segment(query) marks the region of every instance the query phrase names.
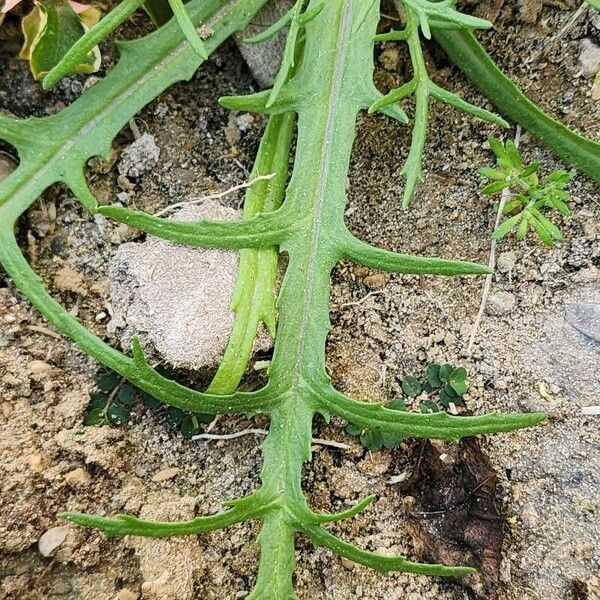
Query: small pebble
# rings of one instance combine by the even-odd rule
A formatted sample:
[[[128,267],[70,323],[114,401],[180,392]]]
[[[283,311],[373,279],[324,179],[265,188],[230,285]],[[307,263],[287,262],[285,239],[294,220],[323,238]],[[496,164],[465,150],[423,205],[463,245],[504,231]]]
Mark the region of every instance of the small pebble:
[[[138,600],[139,596],[138,593],[135,592],[127,588],[124,588],[118,592],[115,598],[115,600]]]
[[[0,152],[0,181],[7,177],[14,171],[17,166],[17,162],[9,155],[3,152]]]
[[[14,408],[13,405],[8,402],[3,402],[0,406],[0,411],[5,418],[7,419],[11,417],[14,412]]]
[[[66,474],[64,478],[68,485],[75,487],[80,487],[87,486],[91,480],[90,476],[86,470],[82,468],[77,468]]]
[[[379,62],[383,68],[389,71],[397,71],[400,59],[398,49],[394,47],[390,47],[382,51],[379,57]]]
[[[124,176],[133,178],[137,178],[149,171],[157,164],[160,156],[160,150],[156,144],[154,136],[146,133],[133,142],[123,153],[118,166],[119,173]]]
[[[594,266],[590,266],[592,267],[580,269],[572,275],[573,282],[585,284],[586,283],[594,283],[600,279],[600,270]]]
[[[28,364],[27,369],[30,374],[41,374],[46,375],[52,371],[52,367],[47,363],[43,361],[37,360],[33,360]]]
[[[251,128],[254,121],[253,115],[249,113],[243,113],[236,118],[237,127],[241,132],[245,132]]]
[[[32,471],[39,473],[43,472],[44,468],[44,458],[42,454],[36,453],[32,453],[27,458],[28,464]]]
[[[490,315],[501,315],[509,313],[515,308],[516,302],[515,296],[509,292],[499,291],[490,295],[486,306],[486,312]]]
[[[373,453],[368,453],[366,457],[358,464],[358,470],[367,475],[374,476],[378,476],[382,475],[390,468],[391,462],[391,456],[389,452],[375,452]]]
[[[368,275],[364,278],[364,282],[367,287],[372,290],[379,290],[384,288],[387,282],[387,275],[384,273],[377,273]]]
[[[152,481],[157,482],[161,482],[166,481],[175,477],[179,472],[179,468],[172,467],[170,468],[166,468],[159,471],[152,477]]]
[[[349,559],[342,557],[340,561],[343,567],[348,570],[353,571],[356,567],[356,563],[355,563]]]
[[[38,548],[43,557],[50,557],[56,549],[63,543],[66,538],[68,530],[66,526],[57,526],[59,527],[54,527],[46,531],[40,538],[38,542]]]
[[[517,259],[517,253],[513,251],[504,252],[499,255],[497,261],[497,268],[499,272],[506,273],[511,272],[516,263]]]
[[[596,73],[600,70],[600,45],[596,44],[591,38],[586,38],[582,40],[580,47],[579,65],[584,76],[589,78],[594,77]]]
[[[595,241],[597,237],[598,233],[598,227],[596,223],[590,220],[583,223],[582,229],[584,234],[585,238],[591,241]]]

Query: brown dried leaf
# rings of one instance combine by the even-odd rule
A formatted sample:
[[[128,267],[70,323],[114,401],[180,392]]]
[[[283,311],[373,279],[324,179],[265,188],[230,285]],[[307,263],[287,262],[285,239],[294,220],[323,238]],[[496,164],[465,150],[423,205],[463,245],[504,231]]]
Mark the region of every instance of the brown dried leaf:
[[[500,569],[504,519],[500,514],[495,502],[497,478],[492,466],[475,439],[467,439],[458,444],[426,441],[422,446],[417,466],[404,489],[414,498],[414,503],[408,515],[407,524],[420,559],[452,565],[468,565],[478,569],[478,573],[465,578],[465,582],[478,598],[493,600],[496,596]]]

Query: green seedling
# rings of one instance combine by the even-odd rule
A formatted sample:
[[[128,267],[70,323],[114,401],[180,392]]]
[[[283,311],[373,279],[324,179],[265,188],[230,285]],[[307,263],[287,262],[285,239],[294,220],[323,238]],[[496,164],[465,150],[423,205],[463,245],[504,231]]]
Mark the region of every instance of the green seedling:
[[[352,398],[338,391],[327,373],[325,359],[332,269],[342,260],[389,272],[424,275],[481,275],[489,269],[471,262],[407,255],[372,246],[355,237],[345,225],[346,187],[357,118],[362,111],[381,112],[405,123],[408,115],[395,103],[403,94],[385,99],[373,83],[373,53],[380,12],[379,1],[312,0],[294,4],[282,65],[273,88],[250,96],[222,98],[222,105],[231,109],[266,113],[270,118],[255,164],[255,175],[279,174],[247,192],[245,219],[233,222],[167,220],[117,205],[101,206],[88,188],[83,169],[90,158],[110,154],[112,140],[136,113],[174,82],[191,78],[203,61],[184,37],[175,19],[148,36],[118,45],[122,56],[116,67],[62,111],[49,117],[18,120],[0,114],[0,139],[16,148],[21,163],[0,185],[0,261],[13,283],[53,325],[106,367],[164,405],[191,413],[265,415],[270,421],[268,434],[261,446],[263,461],[259,488],[248,497],[224,502],[225,511],[183,522],[149,522],[130,515],[105,516],[68,512],[62,516],[75,523],[100,529],[108,536],[136,535],[158,537],[201,534],[252,519],[260,524],[258,576],[249,600],[291,600],[296,598],[293,585],[296,539],[301,535],[341,556],[384,573],[396,571],[443,576],[460,576],[473,572],[471,567],[420,563],[401,556],[385,556],[359,547],[331,532],[326,524],[352,517],[369,506],[372,496],[337,514],[320,514],[311,508],[302,488],[303,467],[311,458],[314,416],[334,417],[386,436],[429,438],[456,441],[464,437],[520,429],[543,421],[543,414],[487,414],[476,416],[453,416],[444,411],[418,413]],[[240,250],[241,262],[235,301],[236,323],[221,376],[203,393],[166,378],[149,365],[136,338],[130,355],[117,351],[85,327],[49,294],[22,254],[14,232],[19,219],[50,185],[64,182],[86,210],[160,237],[193,246]],[[527,121],[525,126],[571,163],[597,180],[600,176],[600,146],[558,125],[513,89],[475,40],[471,28],[485,24],[456,11],[451,1],[401,0],[396,4],[406,18],[407,32],[394,35],[408,42],[415,73],[409,88],[417,100],[413,142],[405,168],[408,200],[422,173],[420,165],[430,98],[436,98],[503,126],[501,119],[450,95],[431,81],[423,63],[422,38],[433,35],[506,116]],[[243,30],[268,0],[193,0],[184,6],[195,28],[202,24],[213,32],[203,43],[208,55],[235,32]],[[258,323],[265,323],[276,335],[266,386],[250,393],[236,389],[247,364],[249,339],[253,341]],[[118,5],[73,47],[43,81],[49,87],[132,12],[134,5],[126,1]],[[287,266],[275,305],[277,254],[286,254]],[[293,133],[297,135],[291,179],[287,182],[287,167]],[[451,385],[451,373],[440,384]],[[164,9],[160,2],[153,2],[153,9]],[[460,390],[462,377],[452,380]]]
[[[440,365],[432,362],[426,369],[425,377],[421,380],[413,376],[408,376],[402,380],[401,385],[404,396],[412,401],[416,398],[422,397],[418,407],[421,413],[431,414],[464,404],[463,397],[468,390],[467,373],[463,367],[455,368],[448,364]],[[406,437],[377,429],[363,428],[353,423],[349,423],[346,428],[347,433],[360,439],[361,443],[370,451],[376,451],[382,448],[392,449],[398,446]],[[403,398],[397,398],[387,405],[388,410],[407,411],[407,404]]]
[[[103,371],[96,378],[97,391],[91,394],[89,403],[84,418],[84,425],[89,426],[101,425],[120,426],[127,422],[138,390],[133,386],[124,381],[118,374],[110,371]]]
[[[565,189],[574,177],[575,171],[556,170],[541,179],[539,175],[540,163],[536,161],[526,166],[517,147],[511,139],[504,143],[494,137],[489,137],[489,144],[497,159],[497,166],[493,168],[486,167],[479,170],[480,175],[492,181],[482,190],[485,195],[493,195],[506,190],[511,193],[503,208],[503,214],[508,216],[493,233],[493,238],[500,239],[515,230],[518,239],[524,239],[531,227],[546,245],[551,246],[557,241],[562,240],[562,235],[559,229],[545,214],[548,209],[553,209],[565,216],[571,215],[567,202],[570,196]]]
[[[112,371],[106,370],[99,373],[96,379],[96,385],[97,391],[91,394],[89,403],[85,413],[84,425],[89,426],[108,425],[114,427],[118,427],[127,423],[136,400],[142,399],[144,405],[151,409],[164,407],[163,403],[149,394],[144,392]],[[184,437],[190,438],[201,432],[202,425],[213,421],[214,415],[184,411],[175,407],[167,407],[164,413],[165,420],[167,424],[179,430]]]
[[[349,423],[346,427],[346,432],[351,435],[359,438],[363,446],[372,452],[377,451],[383,448],[392,449],[398,446],[407,437],[402,435],[391,433],[374,428],[363,428],[353,423]],[[401,399],[395,399],[385,406],[387,409],[397,411],[407,411],[406,403]]]

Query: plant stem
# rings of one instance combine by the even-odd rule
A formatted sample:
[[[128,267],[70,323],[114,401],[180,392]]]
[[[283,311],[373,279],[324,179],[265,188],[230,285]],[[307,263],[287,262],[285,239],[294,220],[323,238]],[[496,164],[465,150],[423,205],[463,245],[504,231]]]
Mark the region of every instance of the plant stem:
[[[419,21],[417,16],[411,8],[405,6],[407,39],[413,70],[413,80],[416,84],[415,99],[415,115],[410,149],[408,158],[402,172],[406,177],[406,184],[403,196],[403,206],[407,208],[418,182],[422,181],[422,160],[427,128],[429,104],[429,92],[430,82],[421,45],[419,30]],[[401,3],[397,0],[396,5],[399,11]]]
[[[259,324],[265,323],[271,336],[275,338],[276,318],[275,306],[278,251],[276,247],[258,249],[244,249],[240,251],[238,274],[231,308],[235,313],[234,325],[221,363],[207,391],[220,394],[233,393],[239,384],[251,357]],[[269,173],[275,173],[274,177],[267,181],[258,182],[247,191],[244,204],[244,218],[249,219],[262,212],[271,212],[279,208],[283,200],[288,171],[289,156],[296,119],[295,114],[287,113],[282,115],[275,115],[270,118],[263,136],[252,173],[252,178]]]
[[[468,435],[512,430],[539,422],[544,415],[487,415],[459,418],[442,413],[430,415],[395,411],[349,398],[334,389],[326,370],[325,353],[330,324],[329,311],[332,269],[344,258],[392,272],[438,274],[486,273],[487,268],[469,263],[409,256],[375,248],[355,238],[345,226],[346,186],[358,114],[381,98],[373,83],[373,41],[379,19],[379,3],[354,0],[311,0],[306,12],[315,18],[301,24],[298,18],[291,38],[305,36],[302,54],[290,79],[292,60],[283,67],[276,100],[285,99],[286,108],[274,101],[268,110],[298,114],[298,133],[294,167],[283,207],[274,208],[280,191],[272,197],[271,211],[234,223],[178,223],[118,207],[97,208],[81,174],[85,161],[101,149],[105,151],[123,123],[167,85],[193,73],[199,60],[180,38],[171,45],[174,22],[146,38],[125,46],[123,59],[110,75],[55,118],[18,123],[0,117],[0,135],[15,143],[24,165],[0,185],[0,260],[15,283],[48,320],[91,355],[167,404],[203,413],[268,413],[271,422],[262,447],[261,489],[251,497],[230,503],[232,511],[179,524],[142,522],[134,517],[120,516],[115,519],[69,514],[70,519],[117,536],[135,532],[145,536],[198,533],[252,518],[263,521],[259,541],[262,550],[256,587],[251,600],[294,600],[292,580],[295,557],[295,536],[299,531],[341,555],[384,572],[395,570],[454,577],[473,572],[471,568],[421,564],[362,550],[324,530],[318,524],[350,517],[367,506],[372,497],[337,515],[316,515],[309,507],[302,489],[303,464],[310,460],[314,414],[336,415],[364,427],[403,435],[455,440]],[[160,377],[144,360],[138,339],[134,342],[132,359],[114,350],[80,324],[49,295],[20,252],[12,231],[18,217],[49,184],[61,180],[70,185],[91,210],[112,217],[157,235],[197,246],[264,250],[277,244],[289,258],[278,301],[279,323],[267,386],[257,392],[224,396],[200,393]],[[192,1],[188,7],[197,23],[206,15],[221,25],[220,31],[206,41],[209,51],[250,17],[266,0],[240,0],[228,3],[216,0],[209,3]],[[415,53],[415,76],[421,87],[419,127],[424,128],[428,96],[421,46]],[[48,147],[27,141],[27,135],[51,134]],[[161,39],[160,56],[150,50]],[[273,252],[267,273],[272,284]]]
[[[493,272],[496,266],[496,250],[498,239],[492,236],[488,266],[492,272],[486,276],[484,283],[480,305],[473,327],[469,340],[467,349],[467,353],[471,354],[475,341],[479,326],[483,317],[493,278]],[[493,231],[497,230],[500,224],[506,203],[510,195],[510,188],[505,188],[502,192],[501,197],[496,216]],[[519,146],[521,131],[521,126],[518,124],[515,137],[515,146]]]

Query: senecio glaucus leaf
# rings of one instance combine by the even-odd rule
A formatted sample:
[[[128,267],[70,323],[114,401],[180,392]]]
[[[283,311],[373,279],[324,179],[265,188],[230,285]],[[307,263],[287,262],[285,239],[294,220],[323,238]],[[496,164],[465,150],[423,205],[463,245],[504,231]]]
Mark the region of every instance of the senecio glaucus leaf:
[[[270,420],[269,432],[261,446],[263,461],[260,489],[248,497],[228,502],[226,511],[180,523],[146,522],[128,514],[109,518],[69,512],[62,516],[77,524],[98,528],[110,536],[135,535],[158,537],[199,534],[251,519],[260,521],[261,556],[255,588],[247,598],[251,600],[289,600],[296,598],[293,587],[296,536],[303,533],[316,545],[382,572],[396,571],[458,577],[473,572],[470,567],[420,564],[401,556],[383,556],[346,542],[322,527],[326,523],[349,518],[368,507],[372,496],[337,514],[315,514],[302,491],[302,472],[311,454],[314,415],[340,417],[362,429],[379,431],[384,439],[415,437],[455,440],[474,435],[510,431],[540,423],[544,414],[487,414],[460,418],[442,412],[416,413],[349,398],[334,388],[326,372],[325,356],[332,271],[342,259],[390,272],[424,275],[476,275],[489,273],[487,267],[472,262],[406,255],[378,248],[356,238],[345,226],[346,183],[358,114],[370,108],[406,123],[407,115],[395,103],[410,93],[417,97],[413,141],[404,171],[407,178],[405,203],[423,174],[421,166],[430,96],[502,126],[504,120],[436,86],[427,75],[419,36],[434,33],[469,72],[469,60],[460,53],[467,48],[476,64],[472,71],[491,81],[500,79],[470,38],[472,28],[488,24],[455,10],[451,1],[397,0],[407,19],[407,30],[386,38],[407,41],[416,77],[410,85],[384,97],[373,84],[373,49],[381,11],[377,0],[299,0],[281,22],[266,30],[265,38],[283,25],[289,25],[288,44],[274,88],[245,98],[223,98],[223,105],[271,115],[252,175],[276,175],[247,191],[244,219],[234,222],[176,222],[115,205],[100,207],[88,187],[82,170],[90,157],[109,154],[113,139],[135,114],[174,82],[191,78],[204,59],[236,31],[243,30],[268,0],[194,0],[184,5],[170,3],[179,16],[144,38],[120,44],[121,58],[116,67],[63,111],[49,117],[18,120],[0,114],[0,138],[16,148],[20,161],[17,170],[0,183],[0,262],[14,283],[55,328],[73,340],[84,351],[151,396],[172,407],[207,414],[266,414]],[[88,330],[50,296],[19,250],[14,231],[18,219],[50,185],[64,182],[87,210],[163,238],[196,246],[240,250],[242,257],[234,303],[239,330],[233,333],[225,360],[209,390],[197,392],[163,376],[146,362],[139,340],[134,339],[131,357],[118,351]],[[248,361],[248,346],[262,321],[276,337],[266,387],[251,393],[235,390]],[[55,84],[77,59],[113,31],[141,4],[136,0],[125,0],[76,43],[47,77],[45,86]],[[582,140],[564,128],[550,129],[540,110],[529,107],[517,115],[529,117],[530,124],[551,145],[568,139],[569,151],[562,156],[594,164],[594,142]],[[288,260],[275,311],[274,300],[278,252],[286,253]],[[495,101],[504,115],[516,112],[504,106],[505,92],[495,90]],[[287,181],[287,166],[294,132],[296,143],[291,180]],[[202,23],[213,33],[200,42],[193,31]]]

